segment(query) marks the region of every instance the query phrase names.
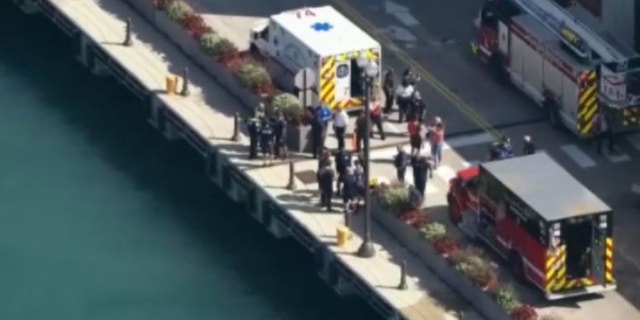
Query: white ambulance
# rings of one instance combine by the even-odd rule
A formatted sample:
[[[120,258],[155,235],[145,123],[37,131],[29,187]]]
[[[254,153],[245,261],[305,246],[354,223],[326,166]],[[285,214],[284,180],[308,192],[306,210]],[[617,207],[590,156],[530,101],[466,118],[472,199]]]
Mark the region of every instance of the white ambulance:
[[[362,100],[364,93],[362,82],[362,73],[357,61],[361,55],[376,63],[380,69],[381,59],[381,48],[379,43],[331,6],[305,8],[288,11],[273,15],[267,19],[261,21],[252,29],[251,40],[252,51],[268,58],[269,70],[278,86],[291,92],[295,92],[294,79],[297,72],[305,68],[310,68],[315,74],[315,83],[312,89],[312,105],[324,104],[333,108],[340,106],[347,109],[362,107]],[[378,77],[378,82],[381,73],[379,68]]]

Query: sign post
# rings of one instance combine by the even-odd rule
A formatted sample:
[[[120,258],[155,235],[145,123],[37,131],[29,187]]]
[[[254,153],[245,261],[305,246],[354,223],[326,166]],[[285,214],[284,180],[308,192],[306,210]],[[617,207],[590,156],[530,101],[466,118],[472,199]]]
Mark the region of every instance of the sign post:
[[[309,68],[304,68],[295,75],[294,82],[295,87],[299,90],[299,97],[302,107],[307,107],[311,105],[312,101],[311,102],[312,93],[310,89],[315,85],[315,75],[314,71]]]

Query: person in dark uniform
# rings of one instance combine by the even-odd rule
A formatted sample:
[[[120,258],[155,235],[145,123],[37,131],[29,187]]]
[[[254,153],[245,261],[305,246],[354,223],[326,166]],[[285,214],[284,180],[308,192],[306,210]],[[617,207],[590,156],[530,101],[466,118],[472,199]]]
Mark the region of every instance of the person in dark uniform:
[[[386,114],[390,113],[392,110],[394,102],[394,93],[395,87],[394,72],[392,68],[388,68],[385,73],[383,83],[383,91],[385,98],[385,105],[383,111]]]
[[[357,196],[358,192],[357,183],[357,177],[355,176],[353,167],[347,167],[345,174],[342,179],[343,187],[342,193],[342,197],[346,213],[352,213],[355,209],[355,200]]]
[[[363,138],[365,134],[369,134],[366,127],[367,121],[366,117],[363,113],[358,116],[356,120],[354,134],[355,132],[356,138],[356,152],[360,152],[362,150],[363,144]]]
[[[398,149],[398,151],[394,159],[394,165],[396,169],[397,174],[397,178],[399,182],[404,183],[405,179],[406,169],[409,164],[410,160],[410,156],[406,152],[402,146],[398,146],[397,151]]]
[[[344,183],[344,177],[347,171],[347,168],[351,165],[352,157],[350,153],[343,148],[340,148],[335,155],[335,163],[336,171],[338,175],[336,186],[336,193],[340,195],[341,187]]]
[[[535,145],[531,139],[532,138],[528,135],[525,135],[523,139],[524,140],[523,153],[525,155],[531,155],[535,153],[536,152],[536,148]]]
[[[377,129],[380,136],[381,140],[385,140],[385,135],[383,123],[384,120],[382,114],[382,108],[379,102],[375,101],[372,105],[372,108],[370,112],[371,123],[372,125],[370,133],[370,137],[373,138],[374,134],[373,131],[373,127],[374,125]]]
[[[332,211],[333,182],[335,174],[333,170],[329,164],[322,167],[318,172],[318,179],[321,196],[321,206],[326,207],[328,211]]]
[[[321,153],[324,149],[324,141],[326,129],[326,124],[319,111],[315,113],[312,123],[312,139],[313,157],[316,158],[321,155]]]
[[[410,119],[415,119],[419,121],[419,123],[423,123],[426,115],[426,105],[422,99],[420,92],[414,91],[411,99],[410,108]]]
[[[318,170],[319,170],[330,163],[331,161],[331,153],[328,148],[324,148],[321,153],[319,158],[318,159]]]
[[[284,142],[285,136],[287,123],[282,112],[279,112],[273,126],[274,136],[274,152],[275,156],[281,159],[286,159],[287,153],[285,141]]]
[[[264,159],[263,166],[271,165],[273,150],[274,132],[271,123],[265,119],[262,122],[260,129],[260,141],[261,151],[263,155]]]
[[[363,171],[366,170],[367,163],[366,163],[364,158],[364,154],[363,152],[359,152],[357,155],[357,160],[358,164],[362,167]]]
[[[260,134],[260,126],[258,118],[251,118],[246,121],[247,128],[249,136],[249,159],[256,159],[258,156],[258,146]]]
[[[431,178],[433,174],[433,167],[428,159],[424,156],[419,156],[421,157],[417,157],[413,166],[413,171],[414,185],[422,197],[424,198],[426,190],[426,186],[429,178]]]
[[[408,67],[404,70],[403,75],[403,81],[411,85],[411,86],[415,86],[420,80],[420,77],[409,67]]]

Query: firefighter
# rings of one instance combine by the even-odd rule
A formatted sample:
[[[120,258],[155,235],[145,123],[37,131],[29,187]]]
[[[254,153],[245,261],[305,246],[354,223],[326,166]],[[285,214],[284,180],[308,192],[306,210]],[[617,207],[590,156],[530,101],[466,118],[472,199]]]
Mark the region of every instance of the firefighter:
[[[406,169],[408,165],[410,160],[410,156],[406,152],[402,146],[398,146],[397,149],[397,153],[394,159],[394,165],[396,169],[397,177],[398,181],[404,184],[405,180]]]
[[[383,87],[383,91],[385,98],[385,104],[383,112],[386,114],[390,113],[392,110],[394,102],[394,89],[395,87],[394,72],[392,68],[388,68],[384,74]]]
[[[535,153],[536,152],[536,148],[535,145],[531,139],[532,138],[528,135],[525,135],[523,139],[524,140],[523,153],[525,155],[531,155]]]
[[[285,159],[287,155],[286,145],[284,139],[286,131],[287,124],[283,113],[279,112],[273,126],[274,132],[274,150],[275,156],[281,159]]]
[[[327,211],[332,211],[333,182],[335,174],[331,167],[329,163],[324,165],[318,172],[318,176],[317,178],[319,185],[321,196],[321,206],[326,207]]]
[[[380,136],[381,140],[385,140],[385,134],[384,130],[383,125],[382,109],[380,104],[377,100],[372,103],[372,108],[370,112],[371,124],[376,127]],[[370,136],[372,139],[374,135],[373,131],[373,127],[371,127],[370,130]]]
[[[258,118],[254,118],[248,119],[246,122],[249,138],[250,145],[249,146],[249,159],[256,159],[258,155],[258,145],[260,134],[260,126]]]
[[[336,193],[340,195],[341,187],[344,183],[344,176],[352,161],[352,157],[350,153],[343,148],[339,148],[335,155],[334,154],[336,171],[338,175],[336,186]]]
[[[415,162],[414,160],[413,171],[414,185],[415,187],[423,198],[424,200],[428,178],[431,178],[433,174],[433,165],[429,159],[425,156],[416,157]]]

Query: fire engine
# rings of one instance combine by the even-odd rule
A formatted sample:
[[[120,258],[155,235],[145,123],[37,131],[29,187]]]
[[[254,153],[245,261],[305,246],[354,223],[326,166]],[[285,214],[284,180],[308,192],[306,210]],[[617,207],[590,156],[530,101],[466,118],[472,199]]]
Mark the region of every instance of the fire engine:
[[[379,68],[375,82],[379,82],[381,62],[381,46],[377,41],[331,6],[317,7],[296,9],[275,14],[266,19],[258,21],[251,31],[251,50],[267,59],[270,73],[278,86],[290,92],[294,92],[294,77],[298,71],[307,68],[311,69],[315,75],[312,90],[311,105],[323,104],[333,108],[339,107],[351,109],[363,106],[364,91],[361,85],[363,70],[358,64],[358,58],[363,57],[372,62]]]
[[[554,300],[616,289],[613,268],[612,210],[545,153],[537,154],[484,163],[458,172],[457,176],[450,181],[450,189],[448,195],[449,217],[469,237],[485,244],[508,262],[516,278],[530,282],[542,291],[548,300]]]
[[[475,22],[477,29],[476,39],[471,44],[472,50],[499,81],[511,83],[541,106],[546,116],[554,126],[567,128],[581,138],[594,135],[594,118],[600,109],[608,111],[613,129],[619,132],[637,131],[640,127],[640,56],[633,51],[621,45],[599,28],[597,22],[585,14],[583,9],[576,6],[564,8],[550,0],[487,0],[483,5]]]

